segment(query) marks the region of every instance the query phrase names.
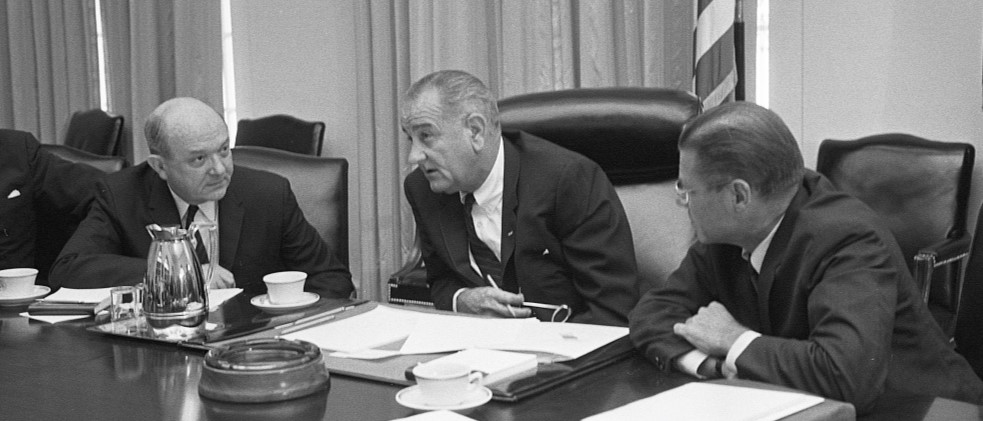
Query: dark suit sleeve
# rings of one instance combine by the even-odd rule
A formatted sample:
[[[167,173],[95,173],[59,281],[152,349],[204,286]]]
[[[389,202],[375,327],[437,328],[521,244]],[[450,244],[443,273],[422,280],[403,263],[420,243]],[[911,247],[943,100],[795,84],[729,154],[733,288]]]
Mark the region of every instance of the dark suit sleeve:
[[[677,270],[670,275],[665,284],[653,288],[644,294],[630,315],[629,329],[631,338],[636,347],[651,361],[662,370],[667,371],[674,367],[672,361],[695,348],[689,342],[674,333],[673,324],[683,322],[712,300],[713,296],[702,275],[709,272],[705,259],[705,246],[696,243],[689,251]]]
[[[556,193],[556,229],[574,286],[586,304],[586,309],[574,315],[571,320],[575,322],[627,326],[628,314],[638,301],[637,272],[632,236],[624,209],[612,185],[598,166],[588,161],[578,161],[571,164],[560,179]]]
[[[285,265],[292,270],[307,272],[308,278],[305,284],[305,290],[311,291],[328,298],[349,298],[354,290],[349,269],[341,262],[333,250],[329,248],[315,228],[308,223],[299,207],[291,188],[287,185],[284,189],[282,204],[284,211],[282,246],[280,252]]]
[[[116,210],[120,208],[116,200],[135,200],[131,198],[118,198],[104,182],[100,181],[97,185],[96,197],[88,214],[65,246],[51,270],[50,281],[53,287],[96,288],[123,285],[132,285],[142,282],[147,268],[147,257],[127,256],[123,244],[122,225]]]
[[[880,238],[869,231],[844,240],[825,253],[821,249],[815,251],[825,257],[819,262],[811,281],[812,291],[808,298],[809,337],[804,340],[789,339],[772,336],[762,336],[752,342],[736,361],[739,378],[782,384],[852,403],[861,411],[870,406],[882,391],[892,354],[892,337],[898,300],[898,269],[890,260],[890,252]]]

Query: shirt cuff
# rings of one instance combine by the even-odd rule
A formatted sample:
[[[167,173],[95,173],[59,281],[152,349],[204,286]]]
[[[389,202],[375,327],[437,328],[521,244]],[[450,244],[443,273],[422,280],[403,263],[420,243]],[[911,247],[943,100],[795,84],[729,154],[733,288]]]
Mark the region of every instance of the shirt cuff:
[[[740,356],[753,340],[761,336],[761,333],[749,330],[740,335],[728,351],[722,370],[725,377],[729,379],[732,379],[737,377],[736,359]]]
[[[705,377],[699,374],[698,370],[700,366],[708,357],[706,354],[698,350],[695,349],[676,359],[677,368],[687,374],[691,375],[700,379],[704,379]]]
[[[457,299],[460,294],[467,289],[465,288],[460,288],[454,293],[452,301],[452,311],[454,312],[458,312],[457,305]]]

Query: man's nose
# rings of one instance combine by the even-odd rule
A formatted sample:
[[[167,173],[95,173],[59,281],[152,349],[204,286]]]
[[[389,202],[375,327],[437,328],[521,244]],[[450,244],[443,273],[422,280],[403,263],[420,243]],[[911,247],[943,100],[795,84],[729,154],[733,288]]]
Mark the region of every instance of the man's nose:
[[[225,158],[220,155],[216,154],[211,157],[212,166],[210,172],[216,175],[224,174],[227,170],[228,164],[231,163],[231,158],[229,158],[229,162],[226,162]]]
[[[412,165],[417,165],[421,162],[426,159],[426,155],[423,150],[418,141],[413,140],[415,141],[411,141],[411,147],[408,156],[408,162]]]

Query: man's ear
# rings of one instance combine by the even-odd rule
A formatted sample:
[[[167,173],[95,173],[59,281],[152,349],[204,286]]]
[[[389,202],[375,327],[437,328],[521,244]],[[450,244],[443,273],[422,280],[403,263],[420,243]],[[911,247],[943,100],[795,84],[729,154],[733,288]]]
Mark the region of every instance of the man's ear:
[[[750,204],[751,198],[751,188],[749,183],[742,179],[736,179],[729,184],[729,188],[733,191],[734,197],[734,203],[735,209],[742,212],[745,211]]]
[[[487,143],[485,137],[485,130],[487,123],[486,117],[479,113],[470,113],[465,120],[467,130],[474,150],[479,151],[484,148]]]
[[[146,159],[151,168],[155,171],[162,180],[167,180],[167,175],[165,171],[165,163],[163,157],[155,154],[151,154]]]

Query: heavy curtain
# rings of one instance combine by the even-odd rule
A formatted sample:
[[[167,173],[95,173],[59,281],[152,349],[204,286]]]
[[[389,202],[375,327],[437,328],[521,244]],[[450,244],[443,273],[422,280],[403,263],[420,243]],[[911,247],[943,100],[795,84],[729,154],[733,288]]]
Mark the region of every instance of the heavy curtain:
[[[223,114],[220,3],[216,0],[206,1],[184,0],[102,0],[105,26],[107,73],[108,111],[125,117],[126,125],[124,153],[133,163],[143,162],[149,153],[143,133],[143,127],[147,116],[162,102],[173,97],[186,96],[198,98],[213,107],[219,114]]]
[[[72,112],[99,107],[99,90],[94,0],[34,1],[14,0],[0,0],[0,127],[32,132],[42,143],[63,143],[68,122]]]
[[[358,109],[359,133],[373,142],[360,142],[357,160],[352,166],[359,211],[356,222],[361,232],[377,234],[356,239],[352,245],[361,260],[360,278],[380,282],[362,282],[360,296],[384,300],[386,278],[413,254],[414,222],[400,183],[412,169],[406,162],[408,145],[398,126],[399,96],[415,80],[434,70],[455,68],[468,71],[481,78],[501,97],[531,92],[586,87],[619,86],[653,86],[691,90],[693,9],[693,0],[646,1],[642,0],[579,1],[575,0],[400,1],[379,0],[358,3]]]

